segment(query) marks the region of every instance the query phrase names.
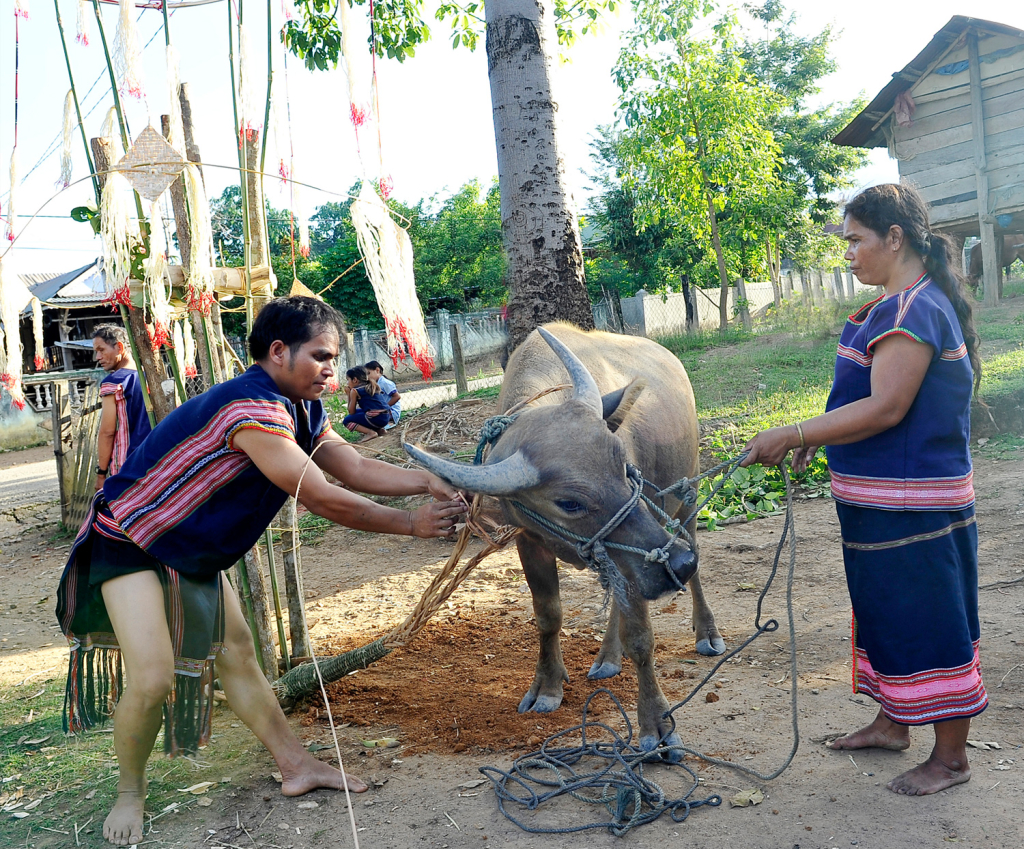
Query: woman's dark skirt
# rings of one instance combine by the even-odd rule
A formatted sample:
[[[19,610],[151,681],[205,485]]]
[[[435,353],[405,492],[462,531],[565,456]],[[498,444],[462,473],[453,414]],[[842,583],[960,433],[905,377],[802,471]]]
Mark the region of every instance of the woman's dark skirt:
[[[980,632],[978,613],[977,532],[973,507],[959,511],[890,511],[836,503],[842,531],[844,559],[853,612],[853,689],[878,701],[887,717],[900,724],[918,725],[974,716],[987,707],[987,696],[982,682],[978,651]]]

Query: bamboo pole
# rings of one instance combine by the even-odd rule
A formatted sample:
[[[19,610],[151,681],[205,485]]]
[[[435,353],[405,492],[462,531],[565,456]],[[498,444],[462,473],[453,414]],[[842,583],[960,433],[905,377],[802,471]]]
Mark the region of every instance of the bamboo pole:
[[[254,629],[257,637],[256,650],[258,659],[268,680],[272,682],[277,678],[278,671],[266,601],[267,596],[265,582],[262,569],[262,561],[257,544],[245,554],[243,560],[248,581],[252,618],[250,624]]]
[[[311,648],[304,610],[305,599],[302,578],[300,554],[300,535],[297,531],[297,511],[295,498],[289,497],[278,516],[282,529],[282,546],[291,641],[291,656],[296,657],[307,657],[311,655]]]
[[[285,632],[276,565],[276,558],[273,541],[273,532],[268,528],[265,533],[265,540],[267,551],[268,565],[271,582],[272,595],[275,611],[275,615],[278,632],[280,655],[284,662],[286,669],[290,669],[290,660],[288,650],[288,645]]]

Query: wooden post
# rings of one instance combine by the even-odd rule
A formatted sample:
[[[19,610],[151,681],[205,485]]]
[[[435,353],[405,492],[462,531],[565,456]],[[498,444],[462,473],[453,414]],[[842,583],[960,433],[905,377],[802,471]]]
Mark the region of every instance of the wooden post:
[[[736,312],[745,330],[749,332],[752,331],[752,321],[749,309],[749,305],[746,295],[745,284],[742,278],[736,278],[734,292],[734,303],[736,307]]]
[[[53,446],[56,463],[62,523],[67,527],[69,503],[65,480],[64,420],[64,408],[67,396],[61,391],[60,384],[55,381],[53,385],[51,416],[53,439]]]
[[[249,625],[253,628],[257,656],[264,673],[272,683],[278,676],[278,668],[273,642],[267,600],[266,586],[262,568],[262,560],[259,553],[258,546],[254,546],[250,551],[246,553],[240,566],[244,564],[251,603],[252,620]]]
[[[304,612],[305,599],[299,555],[300,551],[300,543],[299,534],[293,529],[297,528],[295,498],[289,498],[278,515],[282,531],[282,546],[292,657],[309,657],[312,653]]]
[[[972,29],[967,32],[968,56],[970,79],[973,149],[974,154],[979,226],[982,249],[984,298],[985,306],[995,306],[998,302],[998,263],[994,225],[989,206],[989,183],[985,140],[984,109],[982,95],[977,31]]]
[[[810,282],[810,271],[802,270],[797,273],[799,273],[801,287],[802,301],[804,306],[813,306]]]
[[[837,266],[833,270],[834,289],[836,297],[839,302],[843,302],[845,300],[845,296],[841,269]]]
[[[461,333],[459,325],[453,322],[449,327],[452,348],[453,364],[455,373],[457,392],[460,395],[468,392],[468,383],[465,371],[465,365],[461,341]]]
[[[137,365],[145,379],[144,390],[148,390],[154,416],[158,424],[173,408],[173,404],[163,390],[163,382],[166,378],[166,371],[159,353],[153,349],[150,339],[150,334],[141,309],[126,309],[122,310],[122,317],[126,319],[127,330],[132,338]],[[111,169],[110,140],[105,138],[92,138],[91,143],[101,193],[105,183],[106,173]]]

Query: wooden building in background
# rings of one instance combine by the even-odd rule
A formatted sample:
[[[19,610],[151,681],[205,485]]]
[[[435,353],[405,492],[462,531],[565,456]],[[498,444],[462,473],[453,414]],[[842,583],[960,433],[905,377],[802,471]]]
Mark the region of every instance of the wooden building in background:
[[[985,303],[996,303],[1001,273],[999,251],[1004,235],[1024,233],[1024,30],[989,21],[955,15],[905,68],[893,74],[893,80],[832,140],[835,144],[862,147],[885,147],[898,162],[900,178],[915,185],[930,204],[933,229],[959,237],[980,236],[984,268]]]

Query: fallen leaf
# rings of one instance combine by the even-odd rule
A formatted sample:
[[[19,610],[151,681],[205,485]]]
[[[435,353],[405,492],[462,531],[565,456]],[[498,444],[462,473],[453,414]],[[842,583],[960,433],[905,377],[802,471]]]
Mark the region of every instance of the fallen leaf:
[[[302,801],[297,806],[298,808],[304,810],[311,810],[316,809],[320,806],[317,802],[313,801]]]
[[[42,800],[41,798],[33,801],[24,806],[24,810],[27,811],[31,810],[37,807],[41,804]]]
[[[205,794],[215,783],[210,781],[204,781],[183,789],[179,789],[178,792],[189,793],[196,795]]]
[[[42,743],[50,739],[53,735],[48,735],[44,737],[24,740],[24,745],[37,745]]]
[[[272,772],[271,777],[278,783],[283,783],[283,776],[278,772]]]
[[[310,753],[333,748],[331,745],[324,744],[313,742],[306,748]]]
[[[473,789],[486,783],[487,779],[480,779],[471,781],[458,785],[458,789],[462,790],[466,790]]]
[[[758,588],[756,584],[752,583],[737,583],[737,591],[756,591]]]
[[[86,794],[84,798],[87,800],[91,800],[96,795],[97,791],[96,789],[93,789]]]
[[[748,790],[740,792],[730,798],[729,802],[731,807],[745,807],[749,805],[757,805],[764,801],[764,796],[761,790],[757,788],[753,788]]]
[[[212,805],[213,801],[210,797],[205,797],[197,801],[197,805],[203,807],[208,807]]]
[[[28,812],[21,811],[17,811],[11,814],[11,818],[20,819],[29,816]]]

